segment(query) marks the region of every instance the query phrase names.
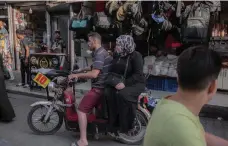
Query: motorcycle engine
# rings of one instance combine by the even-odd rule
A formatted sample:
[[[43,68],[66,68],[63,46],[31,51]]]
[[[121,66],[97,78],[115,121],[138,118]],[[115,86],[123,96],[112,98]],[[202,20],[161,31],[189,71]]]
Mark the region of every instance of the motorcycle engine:
[[[68,82],[68,81],[67,77],[57,77],[57,78],[53,80],[53,81],[49,83],[48,87],[49,91],[55,93],[55,97],[57,98],[61,98],[65,89],[66,89]]]

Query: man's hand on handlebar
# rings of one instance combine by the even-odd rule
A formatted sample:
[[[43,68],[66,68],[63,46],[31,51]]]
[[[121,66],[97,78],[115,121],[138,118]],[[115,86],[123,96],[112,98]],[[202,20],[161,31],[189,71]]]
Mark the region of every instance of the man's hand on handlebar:
[[[68,76],[68,78],[69,80],[78,79],[77,74],[72,74]]]

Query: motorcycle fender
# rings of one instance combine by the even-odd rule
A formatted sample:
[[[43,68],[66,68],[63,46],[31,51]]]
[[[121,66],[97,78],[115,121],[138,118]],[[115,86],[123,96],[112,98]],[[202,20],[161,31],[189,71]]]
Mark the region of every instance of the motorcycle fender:
[[[139,105],[138,106],[138,110],[142,112],[145,116],[147,119],[148,120],[149,120],[151,116],[150,112],[146,109],[142,107]]]
[[[53,103],[49,101],[39,101],[37,102],[36,102],[30,105],[32,107],[39,105],[42,105],[46,107],[46,109],[48,105],[49,106]]]
[[[53,107],[59,111],[63,111],[63,110],[60,106],[56,104],[54,104],[54,106],[52,102],[48,101],[40,101],[33,103],[31,106],[33,107],[38,105],[42,105],[48,109],[51,105],[53,105]]]

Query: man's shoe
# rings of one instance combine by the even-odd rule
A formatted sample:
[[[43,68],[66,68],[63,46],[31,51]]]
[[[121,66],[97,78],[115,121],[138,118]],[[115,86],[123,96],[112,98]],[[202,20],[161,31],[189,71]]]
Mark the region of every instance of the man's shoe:
[[[24,86],[26,84],[22,83],[20,83],[16,85],[17,87]]]
[[[26,84],[22,87],[25,88],[29,88],[30,87],[29,84]]]
[[[16,78],[12,77],[8,80],[12,81]]]

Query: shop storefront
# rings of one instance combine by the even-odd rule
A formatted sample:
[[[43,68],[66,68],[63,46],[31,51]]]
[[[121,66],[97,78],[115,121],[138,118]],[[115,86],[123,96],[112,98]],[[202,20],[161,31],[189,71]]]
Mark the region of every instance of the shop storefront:
[[[147,78],[147,85],[148,89],[155,91],[163,96],[167,94],[174,93],[177,89],[177,83],[176,76],[177,78],[176,67],[178,56],[182,51],[190,45],[194,45],[202,44],[211,45],[210,47],[214,49],[216,45],[225,48],[222,53],[227,52],[227,25],[226,10],[227,2],[208,2],[198,4],[195,2],[184,2],[184,7],[178,2],[152,2],[145,1],[141,2],[133,2],[134,7],[142,8],[142,11],[135,12],[141,17],[139,22],[132,22],[132,16],[129,20],[127,14],[124,14],[123,10],[126,5],[117,2],[113,5],[109,2],[97,2],[93,4],[94,13],[92,15],[95,20],[92,23],[93,28],[89,28],[90,30],[94,30],[98,32],[102,35],[106,49],[112,50],[115,43],[115,37],[121,34],[132,34],[136,42],[137,49],[144,57],[144,68],[143,66],[144,73]],[[194,18],[193,16],[201,15],[204,22],[205,20],[205,28],[202,29],[203,35],[194,38],[192,34],[182,34],[188,32],[182,28],[184,27],[188,27],[185,21],[180,22],[180,19],[186,14],[191,14],[195,14],[190,18]],[[224,90],[228,89],[227,74],[228,70],[224,67],[219,77],[219,89]],[[81,43],[81,46],[75,43],[75,51],[78,56],[87,57],[84,43]],[[75,29],[75,42],[83,38],[84,34],[81,34],[82,38],[78,37],[77,31]],[[121,26],[114,31],[110,28],[119,24],[115,22],[118,21]],[[221,36],[215,36],[218,32],[219,29]],[[90,7],[82,5],[82,9]],[[79,13],[81,9],[78,9],[75,13]],[[224,62],[226,62],[226,57],[224,57]],[[111,8],[109,5],[116,6]],[[132,6],[128,4],[128,8]],[[191,21],[189,18],[185,20]],[[98,23],[100,20],[102,24]],[[216,24],[220,22],[220,25]],[[194,9],[191,9],[194,6]],[[89,22],[87,18],[88,24]]]
[[[87,53],[87,45],[85,39],[87,29],[80,34],[79,32],[68,27],[82,9],[83,11],[85,18],[88,23],[89,31],[96,31],[102,35],[104,46],[107,50],[112,50],[115,45],[115,38],[122,34],[132,34],[135,40],[137,46],[136,50],[140,52],[144,57],[144,65],[143,69],[145,75],[148,79],[147,85],[148,89],[169,92],[175,92],[177,88],[176,73],[176,65],[178,57],[184,47],[190,44],[198,44],[203,43],[208,44],[210,37],[207,37],[208,41],[194,42],[194,38],[193,40],[184,41],[183,35],[180,31],[185,24],[180,24],[180,19],[187,8],[196,2],[184,2],[185,7],[179,7],[179,2],[151,2],[147,1],[137,2],[130,2],[127,4],[116,2],[101,2],[47,2],[16,4],[12,4],[14,11],[14,31],[20,27],[26,28],[27,34],[31,41],[30,47],[32,54],[37,53],[42,56],[42,52],[50,52],[54,38],[55,31],[59,30],[62,38],[66,45],[65,54],[68,62],[67,69],[72,69],[76,62],[82,66],[88,65],[87,60],[92,60]],[[210,19],[210,25],[207,26],[208,34],[215,36],[211,39],[210,44],[222,44],[226,43],[226,31],[222,31],[222,35],[219,40],[215,41],[218,28],[225,30],[227,21],[224,12],[224,7],[226,2],[221,2],[222,7],[213,11],[213,14]],[[228,89],[226,81],[226,68],[224,68],[221,73],[219,80],[219,88],[224,90]],[[124,11],[132,11],[131,7],[138,7],[137,11],[132,13],[124,13]],[[200,11],[201,3],[194,11]],[[206,8],[204,14],[207,15],[210,8]],[[212,3],[209,7],[216,7],[216,3]],[[91,22],[87,17],[87,16],[95,18]],[[220,21],[221,25],[212,25],[218,23],[219,19],[225,21]],[[43,44],[46,44],[46,50],[42,47]],[[220,15],[218,15],[220,11],[219,9],[222,9]],[[19,61],[17,61],[17,66],[19,66]],[[176,13],[181,10],[181,13]],[[14,39],[16,40],[15,34]]]
[[[14,4],[14,8],[15,19],[14,23],[15,25],[15,29],[22,29],[26,31],[26,36],[29,40],[30,56],[30,71],[32,71],[40,68],[44,68],[63,69],[66,61],[66,52],[53,52],[54,47],[58,47],[55,41],[55,31],[59,29],[60,30],[69,30],[66,28],[62,28],[59,26],[67,26],[67,23],[65,23],[61,24],[62,17],[56,17],[51,13],[51,9],[49,9],[45,2],[37,2],[35,3]],[[59,36],[68,42],[68,35],[67,31],[62,31],[61,36]],[[19,42],[17,42],[16,46],[17,50],[17,55],[20,50]],[[34,78],[34,74],[31,74],[31,78]],[[18,66],[20,66],[20,62],[18,60]],[[68,22],[68,18],[66,18],[66,22]],[[67,16],[69,17],[69,11]],[[14,40],[17,40],[16,36]],[[33,85],[35,83],[30,83]],[[64,13],[60,13],[60,15],[62,14]],[[66,49],[68,48],[63,48]]]

